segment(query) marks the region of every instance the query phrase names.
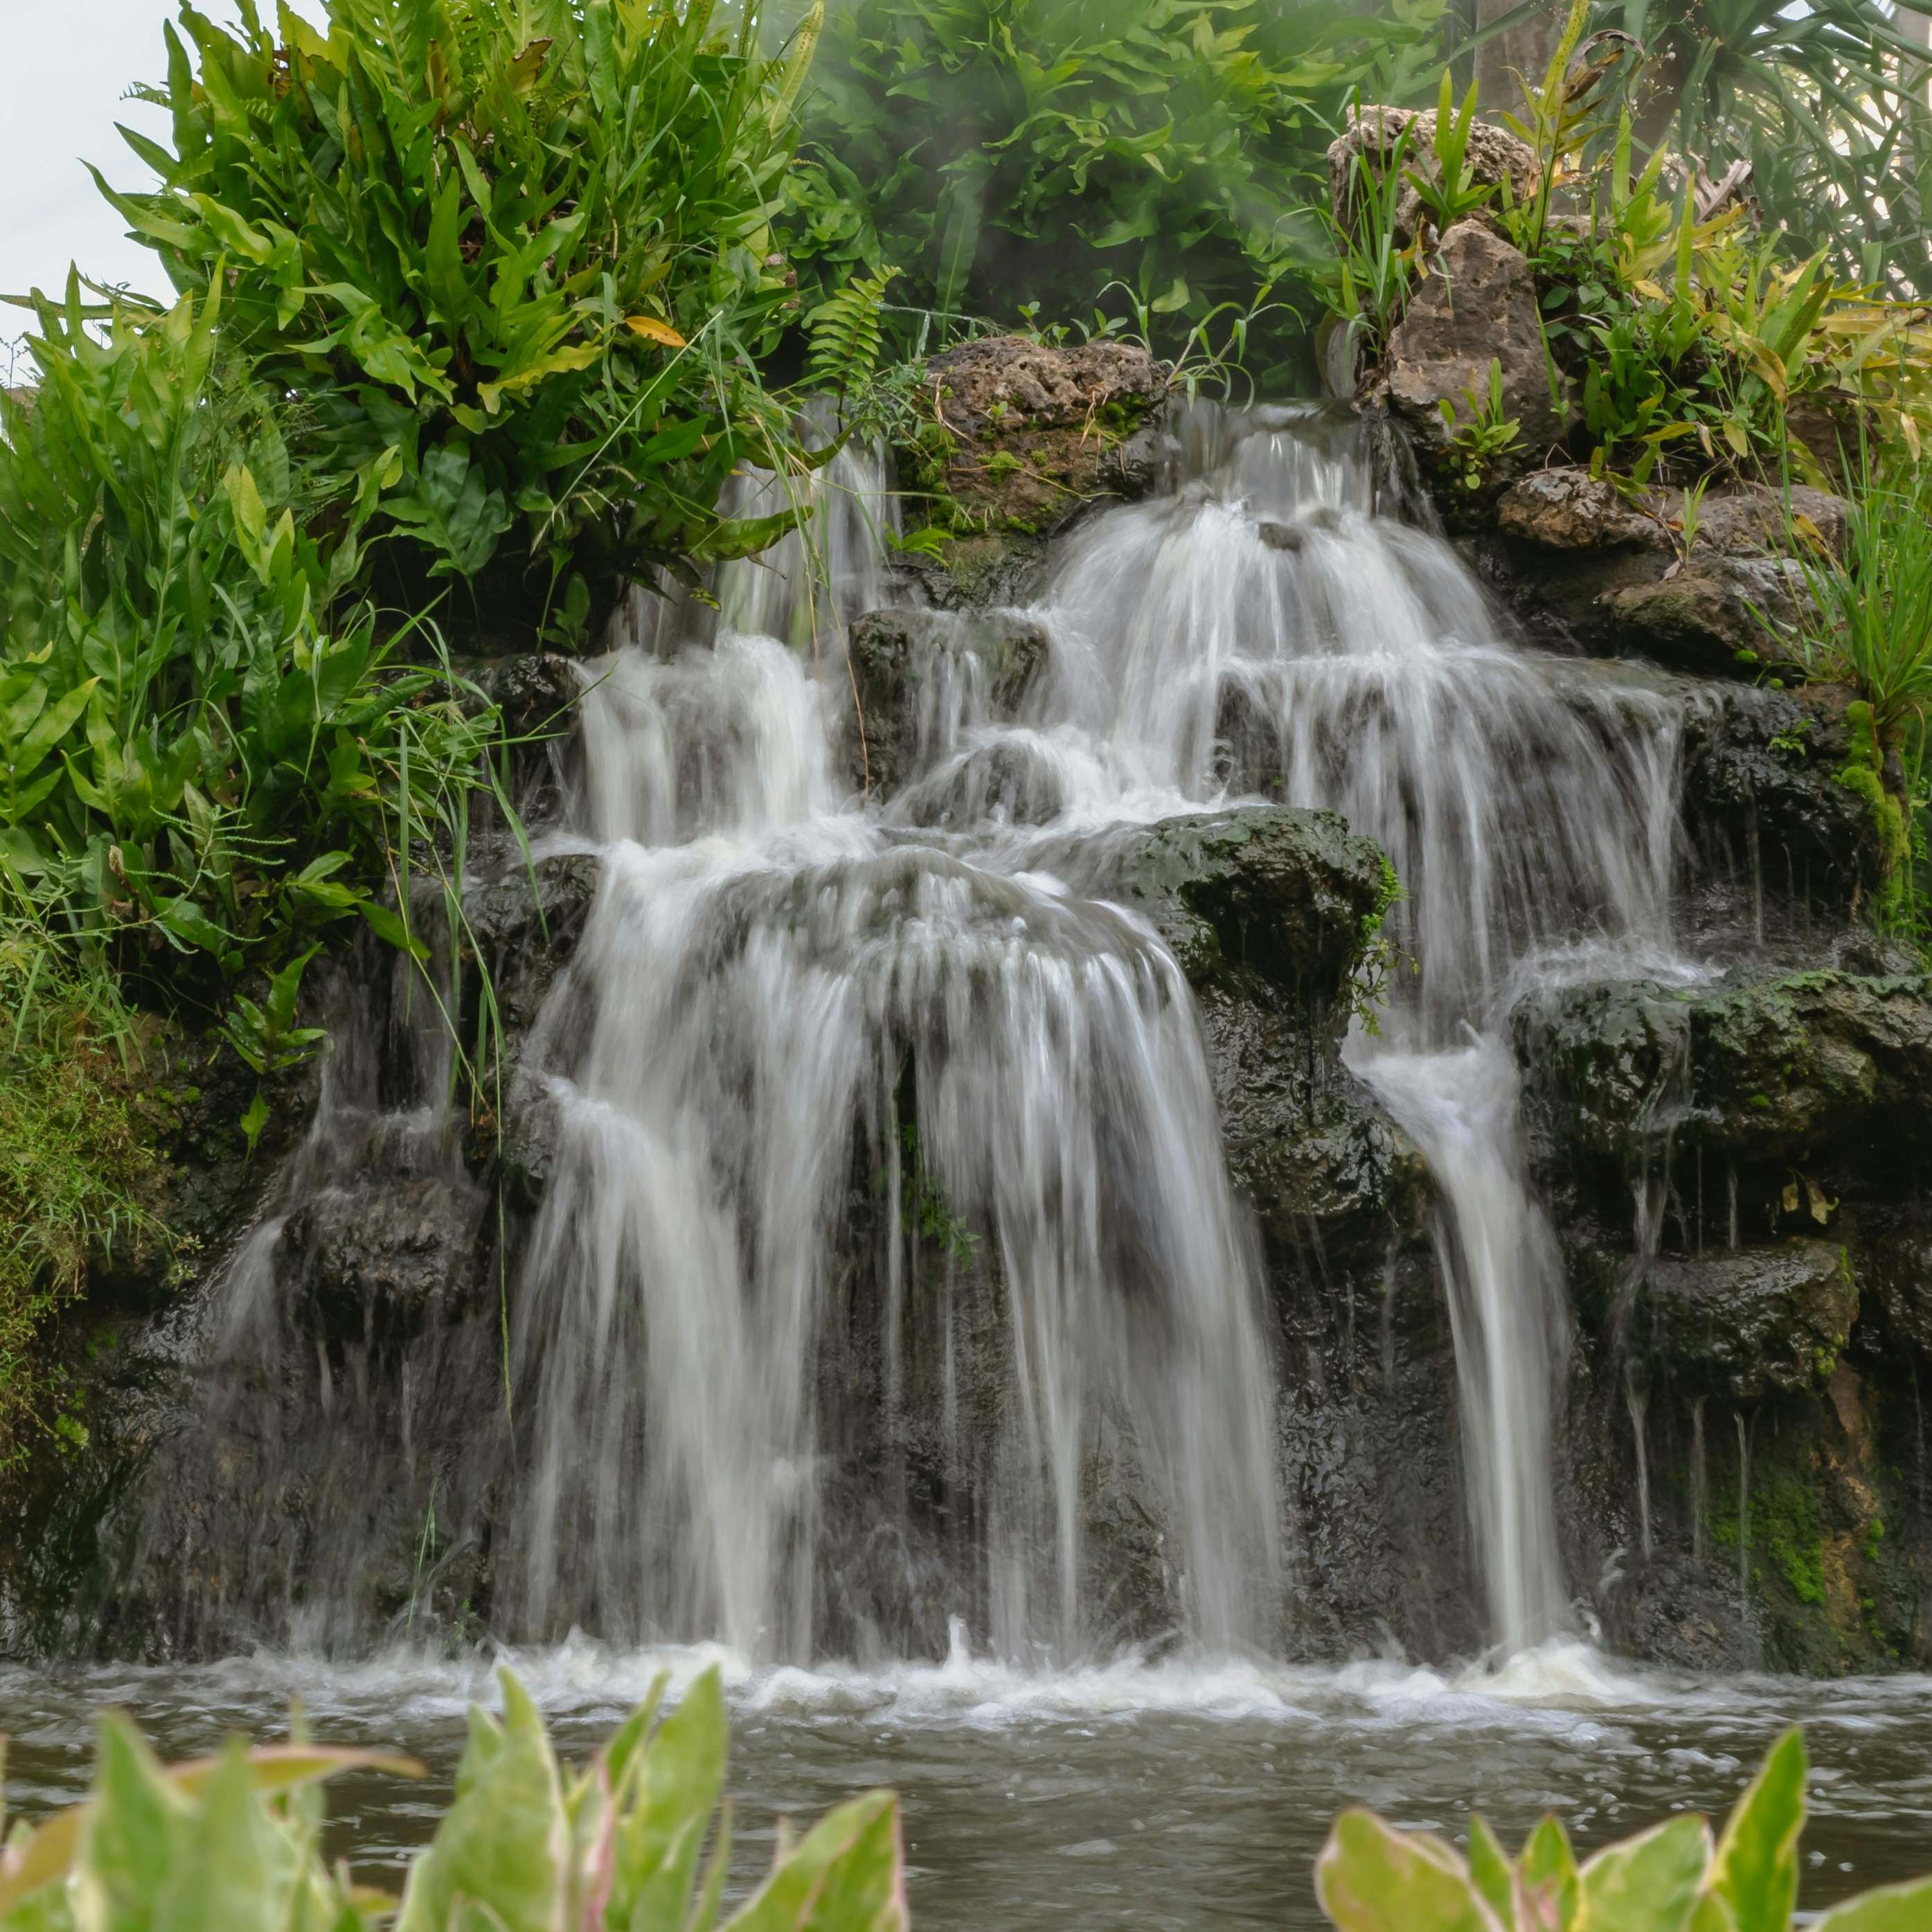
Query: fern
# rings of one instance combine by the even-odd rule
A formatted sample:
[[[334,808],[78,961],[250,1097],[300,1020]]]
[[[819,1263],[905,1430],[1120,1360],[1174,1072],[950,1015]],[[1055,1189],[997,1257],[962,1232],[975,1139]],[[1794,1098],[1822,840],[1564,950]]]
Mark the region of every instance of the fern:
[[[886,286],[900,271],[886,266],[874,275],[853,279],[809,315],[806,322],[810,340],[807,376],[812,386],[831,389],[842,397],[868,384],[876,368],[881,346],[881,314]]]

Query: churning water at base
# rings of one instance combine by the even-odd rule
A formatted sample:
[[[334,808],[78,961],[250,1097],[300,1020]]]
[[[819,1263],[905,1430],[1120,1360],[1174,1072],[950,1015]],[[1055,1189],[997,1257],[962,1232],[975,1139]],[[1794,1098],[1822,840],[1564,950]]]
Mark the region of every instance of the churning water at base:
[[[742,1895],[769,1862],[782,1819],[798,1827],[865,1788],[889,1784],[903,1795],[913,1921],[925,1932],[1121,1926],[1163,1932],[1317,1932],[1312,1862],[1336,1811],[1366,1802],[1403,1823],[1460,1835],[1477,1809],[1513,1844],[1554,1808],[1586,1852],[1688,1807],[1720,1816],[1784,1726],[1802,1721],[1814,1769],[1799,1897],[1807,1910],[1923,1872],[1932,1835],[1932,1679],[1708,1682],[1611,1664],[1574,1645],[1552,1646],[1496,1672],[1440,1672],[1380,1663],[1332,1670],[1119,1658],[1083,1669],[1033,1674],[956,1649],[946,1660],[873,1671],[758,1667],[715,1651],[626,1654],[582,1642],[508,1656],[544,1708],[565,1757],[584,1762],[664,1668],[679,1685],[712,1660],[723,1663],[733,1713],[734,1891]],[[488,1657],[458,1662],[401,1654],[351,1666],[247,1658],[188,1670],[107,1667],[62,1678],[0,1670],[12,1806],[28,1816],[80,1795],[94,1712],[107,1703],[131,1709],[170,1760],[208,1754],[228,1732],[279,1736],[294,1698],[326,1742],[409,1751],[430,1768],[426,1784],[358,1774],[328,1786],[329,1850],[353,1858],[358,1877],[388,1887],[446,1804],[470,1699],[496,1703]]]

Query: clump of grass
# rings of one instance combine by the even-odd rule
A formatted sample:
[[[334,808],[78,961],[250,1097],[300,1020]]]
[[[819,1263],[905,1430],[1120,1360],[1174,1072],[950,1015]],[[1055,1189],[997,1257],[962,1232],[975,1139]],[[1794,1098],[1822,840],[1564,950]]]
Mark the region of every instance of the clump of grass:
[[[1924,822],[1928,809],[1928,736],[1932,728],[1932,466],[1920,464],[1886,474],[1867,460],[1849,511],[1847,538],[1843,556],[1822,555],[1804,564],[1810,603],[1797,640],[1797,654],[1810,675],[1847,684],[1857,693],[1851,712],[1854,752],[1839,778],[1865,800],[1871,812],[1881,856],[1880,922],[1922,938],[1927,910],[1922,883]]]
[[[122,1004],[112,980],[73,964],[34,924],[22,920],[0,927],[0,1472],[19,1467],[40,1438],[84,1443],[85,1431],[75,1419],[57,1413],[40,1346],[49,1320],[84,1292],[90,1264],[98,1258],[128,1264],[170,1254],[175,1244],[155,1205],[154,1118],[148,1099],[160,1052],[141,1022]]]

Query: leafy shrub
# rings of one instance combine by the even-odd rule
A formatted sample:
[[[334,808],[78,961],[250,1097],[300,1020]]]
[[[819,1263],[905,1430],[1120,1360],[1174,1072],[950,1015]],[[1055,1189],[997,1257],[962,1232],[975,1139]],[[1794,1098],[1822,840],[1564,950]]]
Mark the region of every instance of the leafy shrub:
[[[1647,53],[1635,102],[1640,134],[1652,142],[1672,139],[1682,154],[1734,156],[1750,165],[1749,185],[1771,225],[1786,230],[1799,257],[1828,250],[1839,275],[1922,296],[1932,293],[1932,230],[1927,224],[1927,53],[1905,32],[1910,9],[1885,9],[1859,0],[1815,0],[1800,8],[1763,0],[1603,0],[1594,17],[1630,34]]]
[[[1314,178],[1329,128],[1351,88],[1400,96],[1432,58],[1442,10],[1434,0],[1412,0],[1371,12],[1327,1],[1264,7],[1251,0],[850,0],[830,15],[814,87],[804,104],[808,160],[792,189],[788,228],[794,254],[828,284],[890,261],[906,270],[908,300],[941,311],[1008,316],[1027,298],[1062,317],[1090,314],[1116,284],[1177,337],[1227,304],[1246,312],[1268,288],[1310,268],[1318,254],[1325,183]],[[1300,334],[1284,310],[1276,352]]]
[[[1715,1843],[1705,1819],[1689,1814],[1599,1852],[1579,1867],[1561,1822],[1546,1816],[1512,1862],[1480,1816],[1472,1820],[1467,1858],[1436,1834],[1396,1829],[1366,1810],[1342,1814],[1317,1862],[1317,1892],[1325,1913],[1342,1932],[1791,1932],[1798,1888],[1806,1760],[1800,1733],[1786,1732],[1741,1797]],[[1808,1922],[1818,1932],[1914,1932],[1932,1922],[1932,1879],[1877,1889]]]
[[[458,811],[496,730],[494,713],[449,674],[398,665],[398,635],[379,642],[374,610],[344,595],[358,568],[355,532],[320,536],[272,392],[226,354],[219,287],[158,315],[118,304],[96,330],[74,285],[64,305],[38,304],[40,333],[28,340],[40,379],[29,400],[0,400],[0,866],[12,897],[144,973],[181,956],[201,956],[230,978],[254,958],[358,910],[392,938],[400,931],[374,892],[395,874],[398,842]]]
[[[22,1932],[358,1932],[382,1921],[402,1932],[707,1932],[718,1926],[731,1835],[729,1804],[712,1825],[724,1774],[728,1724],[716,1670],[699,1678],[669,1717],[658,1723],[663,1681],[584,1772],[560,1767],[538,1714],[512,1675],[504,1672],[502,1720],[473,1708],[454,1799],[430,1845],[414,1860],[400,1901],[358,1886],[320,1857],[322,1783],[348,1771],[419,1772],[406,1760],[295,1742],[250,1751],[235,1742],[219,1757],[164,1771],[124,1718],[111,1714],[101,1725],[92,1799],[12,1844],[0,1869],[0,1929]],[[782,1835],[772,1874],[727,1923],[734,1932],[900,1932],[907,1924],[897,1802],[889,1792],[873,1792],[840,1807],[794,1845]]]
[[[109,196],[184,292],[230,284],[226,329],[266,385],[312,401],[314,450],[331,484],[392,542],[409,608],[428,578],[490,577],[493,604],[509,597],[575,628],[623,581],[762,548],[790,520],[786,514],[736,526],[716,512],[722,484],[746,456],[783,463],[787,418],[765,399],[752,358],[794,302],[766,226],[789,155],[790,109],[810,37],[788,67],[758,56],[756,5],[743,7],[731,34],[716,33],[709,0],[329,0],[326,33],[283,9],[277,38],[247,0],[232,32],[184,4],[165,84],[145,93],[172,115],[172,147],[126,136],[164,179],[158,193]]]
[[[1784,233],[1753,234],[1745,203],[1700,200],[1699,170],[1660,144],[1640,167],[1631,100],[1645,74],[1622,32],[1583,40],[1592,0],[1574,0],[1562,38],[1541,82],[1525,86],[1522,112],[1499,117],[1532,148],[1538,184],[1527,198],[1475,204],[1460,171],[1472,100],[1452,116],[1445,85],[1438,118],[1437,160],[1450,194],[1430,185],[1438,210],[1489,213],[1528,257],[1537,279],[1551,380],[1574,376],[1582,407],[1583,448],[1594,468],[1646,479],[1661,465],[1688,478],[1714,472],[1827,482],[1838,434],[1855,444],[1862,429],[1915,455],[1932,426],[1932,332],[1922,310],[1845,279],[1825,249],[1794,260]],[[1329,296],[1336,320],[1372,356],[1385,341],[1417,280],[1432,272],[1424,249],[1394,243],[1398,175],[1423,184],[1400,152],[1378,170],[1363,162]]]
[[[1928,896],[1921,889],[1926,815],[1932,808],[1932,770],[1927,757],[1932,734],[1932,472],[1918,464],[1888,476],[1867,460],[1848,512],[1848,538],[1841,557],[1816,548],[1802,560],[1808,590],[1798,634],[1785,646],[1814,676],[1848,683],[1857,694],[1850,713],[1854,750],[1838,778],[1864,800],[1872,814],[1882,870],[1878,912],[1882,922],[1927,941]]]

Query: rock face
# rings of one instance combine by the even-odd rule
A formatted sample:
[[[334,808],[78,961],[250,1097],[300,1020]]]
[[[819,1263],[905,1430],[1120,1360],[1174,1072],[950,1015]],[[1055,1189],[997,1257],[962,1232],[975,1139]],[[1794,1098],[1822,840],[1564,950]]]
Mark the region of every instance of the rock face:
[[[1468,397],[1487,399],[1492,361],[1501,364],[1504,412],[1520,424],[1521,442],[1513,459],[1515,468],[1542,462],[1562,441],[1568,428],[1568,398],[1552,405],[1533,275],[1522,254],[1480,220],[1456,224],[1445,236],[1388,343],[1382,384],[1390,409],[1410,431],[1425,466],[1447,452],[1450,440],[1440,406],[1447,401],[1462,421],[1471,414]]]
[[[995,529],[1045,536],[1098,498],[1137,495],[1146,488],[1158,450],[1154,439],[1141,432],[1168,394],[1168,372],[1145,350],[1133,345],[1102,341],[1063,350],[1009,336],[968,342],[934,358],[928,370],[932,421],[916,450],[917,486],[949,499],[970,520]]]
[[[952,612],[903,608],[867,613],[851,626],[847,645],[856,709],[847,730],[847,764],[854,789],[884,798],[896,794],[918,769],[952,738],[962,723],[986,715],[1016,716],[1046,658],[1046,634],[1037,622],[1011,613]]]
[[[1190,978],[1199,983],[1223,967],[1249,969],[1322,1005],[1332,1003],[1394,896],[1394,880],[1378,848],[1351,832],[1339,813],[1264,806],[1174,819],[1103,845],[1095,856],[1069,867],[1096,890],[1106,890],[1147,913]]]
[[[1798,1238],[1779,1245],[1707,1256],[1702,1261],[1661,1258],[1647,1271],[1632,1318],[1632,1346],[1662,1364],[1685,1388],[1706,1388],[1736,1400],[1754,1400],[1770,1393],[1821,1392],[1850,1338],[1859,1300],[1846,1248],[1830,1241]]]
[[[1490,569],[1535,628],[1587,650],[1608,652],[1640,652],[1662,663],[1707,676],[1752,674],[1778,649],[1766,626],[1793,622],[1808,595],[1801,554],[1814,543],[1834,550],[1843,544],[1848,506],[1826,491],[1795,485],[1787,494],[1751,483],[1713,488],[1697,506],[1686,546],[1684,493],[1672,488],[1627,491],[1574,465],[1534,470],[1513,483],[1496,505],[1496,538],[1485,549]]]
[[[1382,180],[1399,151],[1405,176],[1418,175],[1432,184],[1440,181],[1442,166],[1434,148],[1438,113],[1370,104],[1352,112],[1347,128],[1328,150],[1331,207],[1337,223],[1352,227],[1358,175],[1364,166],[1374,179]],[[1474,185],[1497,187],[1508,183],[1518,203],[1527,200],[1535,191],[1539,172],[1534,152],[1524,140],[1503,129],[1478,118],[1471,124],[1465,160]],[[1420,194],[1412,184],[1404,190],[1394,212],[1396,240],[1404,246],[1415,238],[1424,218]]]

